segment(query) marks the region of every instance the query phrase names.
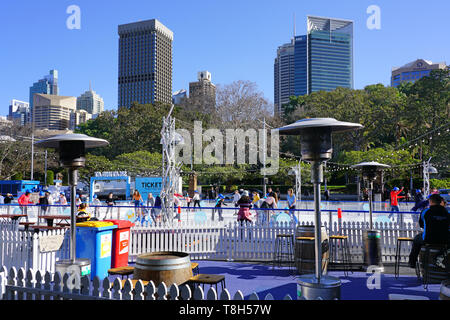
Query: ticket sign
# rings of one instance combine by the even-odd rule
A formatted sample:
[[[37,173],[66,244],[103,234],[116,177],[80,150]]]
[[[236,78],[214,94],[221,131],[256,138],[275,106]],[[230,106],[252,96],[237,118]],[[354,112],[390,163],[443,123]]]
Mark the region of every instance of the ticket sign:
[[[154,198],[155,197],[160,194],[160,193],[162,189],[162,177],[136,177],[135,182],[135,186],[136,190],[138,190],[141,195],[143,200],[146,201],[149,193],[152,193]]]

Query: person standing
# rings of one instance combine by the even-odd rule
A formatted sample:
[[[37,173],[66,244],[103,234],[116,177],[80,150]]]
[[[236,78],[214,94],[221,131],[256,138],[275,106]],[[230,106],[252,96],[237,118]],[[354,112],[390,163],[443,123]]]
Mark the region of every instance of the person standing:
[[[253,195],[252,204],[254,208],[258,208],[259,207],[258,204],[260,200],[260,197],[258,192],[257,191],[253,191],[252,193]]]
[[[65,206],[67,206],[67,200],[63,192],[61,192],[58,200],[60,206],[59,209],[61,215],[63,215],[64,214]]]
[[[4,198],[4,204],[8,205],[7,206],[7,212],[9,215],[10,211],[10,207],[11,209],[10,203],[11,205],[12,200],[14,200],[14,198],[11,193],[7,193],[5,197]]]
[[[116,203],[113,197],[113,193],[111,192],[110,192],[107,197],[105,201],[105,202],[107,206],[106,212],[104,218],[101,220],[105,220],[107,218],[108,214],[111,214],[112,217],[113,206],[117,204]]]
[[[155,212],[155,207],[154,209],[155,202],[155,198],[154,198],[152,193],[148,193],[146,207],[147,205],[147,210],[150,210],[150,216],[156,223]]]
[[[241,226],[244,222],[248,223],[246,222],[252,223],[250,209],[252,206],[251,201],[248,195],[248,191],[244,191],[242,196],[237,202],[240,208],[238,213],[237,220],[237,221],[241,223]]]
[[[138,190],[135,190],[133,194],[132,199],[134,203],[135,211],[135,223],[137,220],[141,220],[142,216],[141,203],[143,201],[141,196]]]
[[[238,202],[241,197],[240,192],[239,194],[239,190],[235,190],[235,192],[233,196],[233,202],[236,208],[237,206],[238,208]],[[237,210],[235,210],[235,214],[237,214]]]
[[[328,189],[327,188],[324,192],[325,201],[329,201],[329,196],[330,194]]]
[[[193,203],[193,210],[194,208],[194,211],[197,204],[199,208],[201,208],[200,203],[200,195],[198,191],[199,190],[195,190],[193,198],[192,197]]]
[[[155,209],[154,214],[155,214],[154,218],[155,224],[158,218],[159,220],[160,218],[160,214],[161,210],[162,202],[160,195],[157,195],[155,199],[154,208]]]
[[[33,203],[30,199],[30,194],[31,194],[29,190],[26,190],[18,199],[18,203],[19,203],[22,214],[23,214],[27,215],[26,217],[26,221],[28,222],[27,207],[29,204],[33,204]]]
[[[398,199],[400,198],[404,198],[404,196],[400,196],[399,194],[404,190],[403,186],[400,190],[398,187],[394,187],[390,194],[390,198],[391,212],[388,217],[390,220],[392,216],[393,218],[393,212],[399,212],[399,208]],[[400,218],[400,216],[397,217]],[[394,220],[394,218],[391,219]],[[400,220],[399,218],[398,221]]]
[[[101,203],[96,194],[94,194],[93,199],[94,212],[94,216],[95,218],[99,218],[100,216],[99,212],[100,210]]]
[[[223,204],[225,207],[226,205],[224,202],[225,197],[221,194],[219,194],[216,200],[215,206],[212,211],[212,221],[216,220],[215,219],[214,217],[215,215],[215,211],[217,210],[219,217],[219,221],[223,221],[224,220],[222,214],[222,208]]]
[[[40,195],[39,200],[39,202],[38,202],[40,206],[41,215],[46,215],[49,203],[47,193],[46,191],[45,193],[41,191],[39,195]]]
[[[185,197],[187,208],[188,213],[190,210],[191,199],[188,192],[185,193]]]
[[[289,188],[288,191],[287,198],[287,202],[289,210],[289,214],[295,223],[297,224],[298,220],[296,216],[295,217],[296,199],[294,192],[292,188]]]

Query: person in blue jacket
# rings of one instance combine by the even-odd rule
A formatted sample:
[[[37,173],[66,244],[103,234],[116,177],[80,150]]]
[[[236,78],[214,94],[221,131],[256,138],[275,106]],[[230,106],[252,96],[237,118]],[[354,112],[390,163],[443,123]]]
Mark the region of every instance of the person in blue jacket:
[[[438,194],[433,194],[429,196],[429,207],[422,211],[419,221],[420,227],[423,228],[423,232],[418,234],[414,238],[413,243],[409,257],[409,264],[411,268],[415,268],[418,255],[423,244],[450,245],[450,214],[446,208],[444,199]]]

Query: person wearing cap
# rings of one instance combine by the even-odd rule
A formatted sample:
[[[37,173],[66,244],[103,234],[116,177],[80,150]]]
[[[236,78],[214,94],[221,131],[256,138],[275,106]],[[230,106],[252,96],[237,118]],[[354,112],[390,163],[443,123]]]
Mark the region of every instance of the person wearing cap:
[[[429,196],[429,207],[422,211],[419,221],[420,227],[423,228],[423,232],[419,233],[414,237],[409,259],[409,264],[411,268],[415,268],[417,260],[421,248],[423,244],[450,245],[450,214],[446,208],[444,199],[438,194],[433,194]]]
[[[399,212],[399,208],[398,199],[400,198],[404,198],[404,196],[400,196],[399,194],[404,190],[403,186],[400,190],[398,187],[394,187],[390,194],[390,198],[391,212],[388,217],[390,220],[393,215],[393,212]]]
[[[45,193],[42,191],[40,191],[39,196],[39,202],[38,202],[40,206],[41,214],[42,215],[46,215],[49,203],[47,193]]]
[[[215,206],[212,211],[212,221],[214,221],[215,211],[217,210],[219,217],[219,221],[223,221],[224,220],[222,214],[222,205],[226,206],[225,202],[224,204],[225,197],[221,194],[219,194],[216,200]]]

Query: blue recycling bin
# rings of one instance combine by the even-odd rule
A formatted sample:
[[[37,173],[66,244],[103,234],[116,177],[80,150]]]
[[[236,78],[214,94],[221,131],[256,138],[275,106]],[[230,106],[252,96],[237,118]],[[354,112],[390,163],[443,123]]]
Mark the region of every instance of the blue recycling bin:
[[[100,280],[108,276],[108,271],[111,267],[111,261],[113,228],[114,229],[118,227],[111,222],[99,221],[87,221],[76,224],[76,258],[87,258],[91,260],[91,281],[96,276],[98,276]]]

